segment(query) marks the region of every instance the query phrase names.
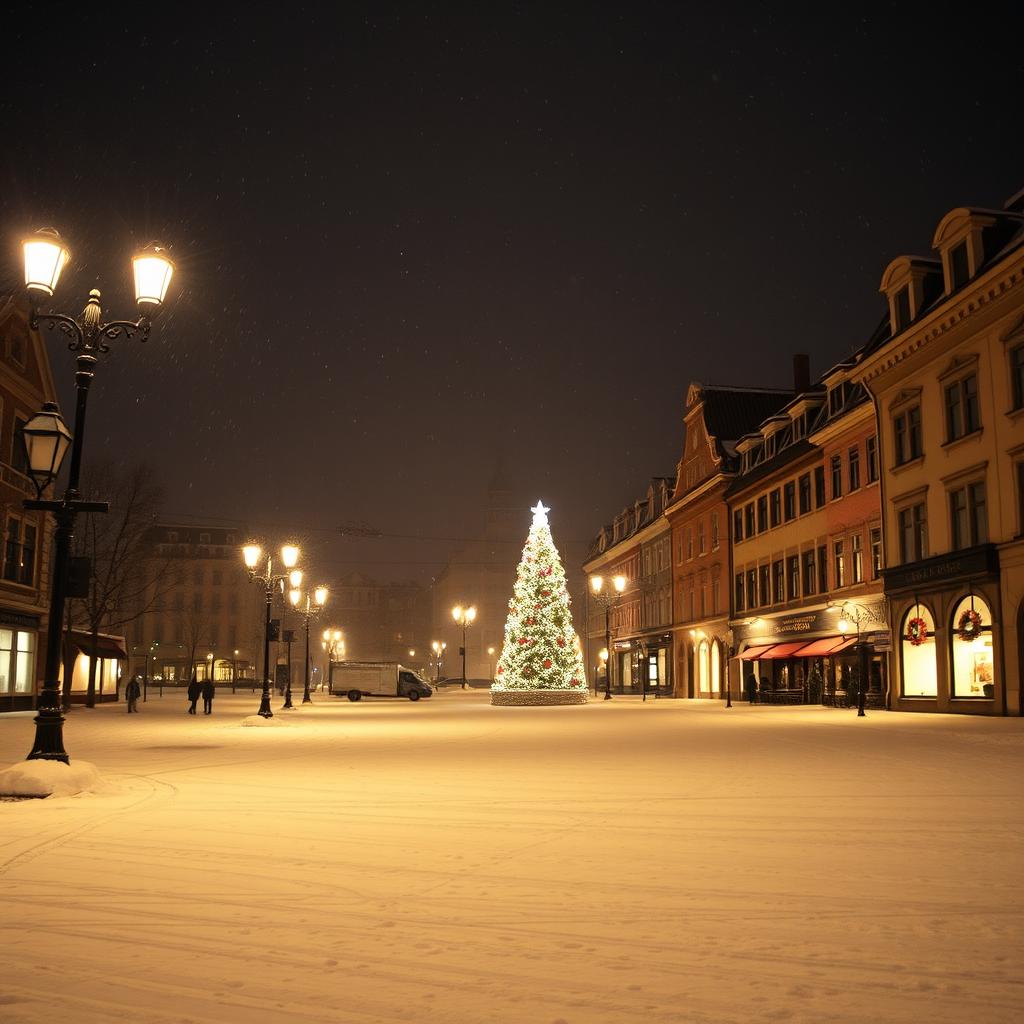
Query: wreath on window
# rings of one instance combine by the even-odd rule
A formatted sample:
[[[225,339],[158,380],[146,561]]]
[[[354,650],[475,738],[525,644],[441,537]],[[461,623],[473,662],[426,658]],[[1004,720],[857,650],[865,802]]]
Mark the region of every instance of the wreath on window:
[[[919,646],[927,640],[929,635],[927,622],[923,618],[918,616],[909,620],[907,630],[906,638],[914,647]]]
[[[969,608],[962,613],[958,620],[958,630],[960,639],[966,642],[972,641],[978,637],[982,630],[982,617],[975,609]]]

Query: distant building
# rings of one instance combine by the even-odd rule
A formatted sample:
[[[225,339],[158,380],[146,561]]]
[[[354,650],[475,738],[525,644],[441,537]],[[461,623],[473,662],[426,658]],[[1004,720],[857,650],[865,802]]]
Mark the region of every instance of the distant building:
[[[459,677],[462,671],[462,661],[459,652],[462,642],[462,630],[453,621],[452,610],[456,605],[476,607],[476,620],[466,631],[466,676],[471,679],[489,679],[494,670],[494,660],[500,653],[516,571],[532,518],[525,502],[514,503],[511,491],[493,479],[487,493],[486,519],[480,538],[464,542],[435,579],[432,588],[432,613],[430,641],[447,643],[444,661],[440,668],[440,676]],[[489,655],[488,648],[494,648],[495,655]]]
[[[412,667],[426,667],[428,654],[429,598],[424,588],[413,582],[396,582],[380,583],[363,573],[353,572],[343,576],[332,585],[327,609],[322,617],[323,625],[333,625],[341,629],[345,637],[345,656],[347,660],[383,661],[397,661]]]
[[[673,683],[671,530],[664,514],[673,494],[674,478],[658,477],[651,480],[645,495],[623,510],[592,542],[583,570],[587,581],[593,574],[604,577],[603,592],[611,594],[615,575],[623,575],[627,581],[625,590],[608,609],[588,594],[585,653],[592,675],[590,682],[595,689],[623,693],[658,693],[670,695]],[[605,664],[599,656],[610,638],[609,660]]]
[[[46,348],[38,332],[29,329],[27,304],[9,297],[0,301],[0,501],[3,507],[4,538],[0,576],[0,712],[33,708],[41,683],[45,659],[45,641],[50,591],[49,557],[52,529],[46,512],[26,512],[22,506],[23,499],[36,497],[35,487],[28,477],[20,428],[48,401],[57,401]]]
[[[130,672],[169,682],[188,681],[194,668],[200,680],[211,672],[217,682],[245,679],[262,679],[265,594],[263,588],[250,582],[241,557],[241,546],[249,537],[243,525],[205,524],[193,522],[167,522],[154,526],[148,533],[148,551],[145,570],[150,588],[144,600],[146,609],[126,625]],[[278,598],[272,615],[276,618],[283,616],[282,598]],[[271,650],[272,662],[278,652]]]

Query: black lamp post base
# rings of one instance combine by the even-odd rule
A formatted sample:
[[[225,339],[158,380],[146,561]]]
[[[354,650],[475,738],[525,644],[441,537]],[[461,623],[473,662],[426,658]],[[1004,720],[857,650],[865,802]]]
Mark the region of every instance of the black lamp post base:
[[[311,696],[308,690],[303,694],[302,704],[312,704]]]
[[[258,715],[265,718],[273,718],[273,712],[271,706],[269,692],[265,689],[262,695],[260,709],[259,707]]]
[[[605,691],[604,696],[604,700],[610,700],[612,699],[612,695],[609,691]]]
[[[33,760],[37,759],[59,761],[70,765],[70,758],[63,745],[62,726],[64,721],[64,717],[59,710],[53,711],[41,710],[35,719],[36,727],[36,734],[32,750],[26,760]]]

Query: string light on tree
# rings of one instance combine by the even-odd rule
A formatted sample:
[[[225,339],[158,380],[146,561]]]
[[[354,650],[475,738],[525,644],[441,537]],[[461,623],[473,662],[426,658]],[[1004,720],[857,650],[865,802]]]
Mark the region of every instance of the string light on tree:
[[[491,689],[493,704],[505,705],[586,703],[588,694],[581,644],[573,626],[565,572],[549,528],[547,514],[551,510],[540,502],[532,509],[533,521],[518,568],[505,629],[504,641]]]

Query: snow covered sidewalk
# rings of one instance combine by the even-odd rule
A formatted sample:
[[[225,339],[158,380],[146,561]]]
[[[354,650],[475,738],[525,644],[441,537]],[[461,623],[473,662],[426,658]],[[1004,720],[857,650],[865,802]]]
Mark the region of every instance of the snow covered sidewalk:
[[[64,735],[72,757],[96,765],[108,791],[0,805],[0,936],[7,952],[0,978],[0,1018],[7,1024],[53,1020],[140,1024],[415,1021],[472,1024],[806,1021],[986,1024],[1019,1020],[1022,995],[1021,780],[1024,775],[1024,720],[872,714],[862,720],[841,710],[617,700],[579,707],[494,708],[485,692],[453,690],[420,702],[328,699],[290,713],[280,729],[242,728],[260,695],[218,695],[213,716],[192,716],[170,691],[129,717],[121,705],[71,712]],[[21,760],[31,744],[32,721],[0,716],[0,769]]]

